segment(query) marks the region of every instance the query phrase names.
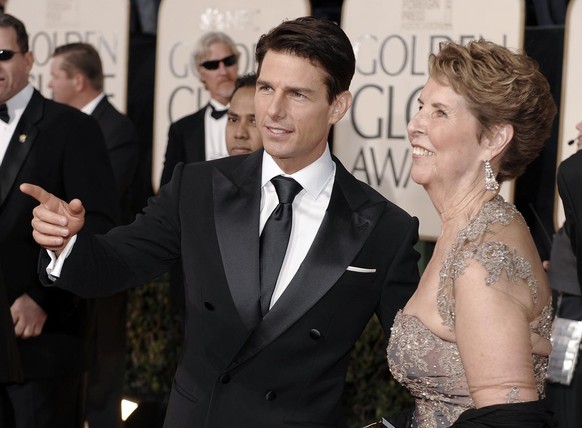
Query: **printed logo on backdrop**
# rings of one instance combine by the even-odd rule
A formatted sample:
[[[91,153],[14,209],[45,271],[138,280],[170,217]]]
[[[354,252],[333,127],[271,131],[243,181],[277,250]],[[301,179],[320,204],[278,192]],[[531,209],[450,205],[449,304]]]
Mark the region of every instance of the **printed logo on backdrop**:
[[[418,97],[428,77],[428,55],[437,52],[442,41],[452,41],[464,44],[472,40],[484,38],[511,48],[521,48],[523,31],[521,1],[498,0],[486,3],[476,0],[345,0],[342,25],[352,42],[356,58],[356,71],[350,89],[353,95],[351,112],[334,128],[334,152],[350,172],[420,219],[420,234],[425,239],[435,239],[439,233],[440,224],[435,209],[422,188],[411,180],[410,173],[412,165],[411,150],[407,135],[407,124],[418,108]],[[512,187],[511,182],[502,186],[502,192],[508,200]],[[504,19],[499,19],[495,6],[504,11]],[[486,19],[492,12],[496,14],[494,19]]]
[[[425,30],[429,29],[438,30],[452,30],[453,26],[452,21],[452,0],[441,1],[437,0],[406,0],[403,2],[402,19],[402,28],[405,30]]]
[[[47,98],[51,98],[51,92],[48,86],[50,79],[50,62],[55,48],[63,44],[81,42],[92,44],[99,52],[103,65],[105,81],[105,89],[111,100],[121,112],[126,110],[127,64],[127,57],[129,30],[128,24],[129,14],[127,5],[116,0],[101,0],[97,2],[89,2],[81,0],[17,0],[7,2],[7,13],[12,14],[24,22],[29,36],[29,48],[34,54],[34,64],[30,78],[31,83]],[[29,13],[32,9],[36,13]]]

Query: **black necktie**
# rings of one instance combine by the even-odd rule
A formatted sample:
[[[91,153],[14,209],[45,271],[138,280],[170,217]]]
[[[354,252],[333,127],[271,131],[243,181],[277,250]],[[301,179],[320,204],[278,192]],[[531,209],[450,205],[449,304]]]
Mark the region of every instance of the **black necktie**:
[[[8,123],[10,119],[10,117],[8,113],[8,109],[6,105],[7,104],[0,104],[0,120],[5,121],[3,122]]]
[[[268,219],[264,227],[260,237],[261,312],[264,315],[268,312],[271,300],[279,274],[286,252],[290,236],[292,223],[292,203],[296,195],[302,190],[302,186],[292,178],[277,176],[271,180],[276,190],[279,199],[279,203]]]
[[[212,108],[211,116],[215,119],[219,119],[225,115],[227,113],[228,109],[222,110],[216,110],[214,106],[211,104],[210,103],[211,110]]]

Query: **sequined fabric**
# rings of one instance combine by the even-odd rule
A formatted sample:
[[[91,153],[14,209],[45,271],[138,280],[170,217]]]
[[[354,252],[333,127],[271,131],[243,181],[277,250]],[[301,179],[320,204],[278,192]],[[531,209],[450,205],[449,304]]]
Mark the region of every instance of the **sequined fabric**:
[[[389,367],[395,379],[408,388],[415,399],[416,405],[411,428],[449,427],[466,410],[474,407],[456,343],[443,340],[426,328],[418,318],[405,314],[400,311],[395,318],[387,351]],[[494,284],[502,275],[506,275],[515,285],[526,284],[535,302],[537,298],[537,282],[527,261],[505,243],[495,240],[501,230],[513,221],[523,223],[523,219],[514,206],[505,202],[499,195],[482,207],[480,212],[459,234],[441,268],[437,296],[437,306],[444,325],[454,332],[455,325],[454,294],[455,279],[462,275],[469,259],[474,259],[487,270],[486,285]],[[550,301],[544,308],[541,317],[529,326],[532,331],[546,338],[550,338],[552,310]],[[547,368],[547,357],[532,355],[539,396],[543,396],[545,375]],[[518,391],[511,389],[508,393],[508,402],[518,401]]]

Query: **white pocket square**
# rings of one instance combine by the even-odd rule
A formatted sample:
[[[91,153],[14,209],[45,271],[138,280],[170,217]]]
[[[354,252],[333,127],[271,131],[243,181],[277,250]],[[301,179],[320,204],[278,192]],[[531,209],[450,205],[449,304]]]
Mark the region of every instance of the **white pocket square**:
[[[373,268],[365,268],[353,266],[348,266],[347,269],[347,271],[349,271],[361,273],[375,273],[377,269]]]

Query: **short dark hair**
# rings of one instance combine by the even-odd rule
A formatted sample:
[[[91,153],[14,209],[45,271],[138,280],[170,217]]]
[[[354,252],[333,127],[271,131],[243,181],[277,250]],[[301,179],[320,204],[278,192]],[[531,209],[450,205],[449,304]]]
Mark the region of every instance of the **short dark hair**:
[[[87,43],[71,43],[59,46],[54,50],[53,57],[62,56],[63,60],[61,67],[70,78],[75,72],[79,72],[86,76],[94,90],[103,91],[104,79],[102,64],[99,54],[93,46]]]
[[[29,51],[29,44],[28,35],[24,23],[15,17],[9,14],[0,13],[0,28],[12,28],[15,30],[17,38],[17,43],[21,52],[24,53]]]
[[[334,22],[326,19],[311,17],[302,17],[294,20],[284,21],[276,27],[260,37],[255,52],[259,76],[264,57],[269,50],[276,52],[294,55],[308,60],[313,64],[321,67],[326,73],[325,83],[327,88],[328,101],[330,105],[340,93],[348,90],[355,71],[355,56],[350,40],[343,30]]]
[[[232,95],[234,96],[234,95],[238,89],[245,87],[249,87],[254,88],[256,87],[257,75],[255,72],[251,72],[239,77],[236,82],[235,84],[235,88]]]

